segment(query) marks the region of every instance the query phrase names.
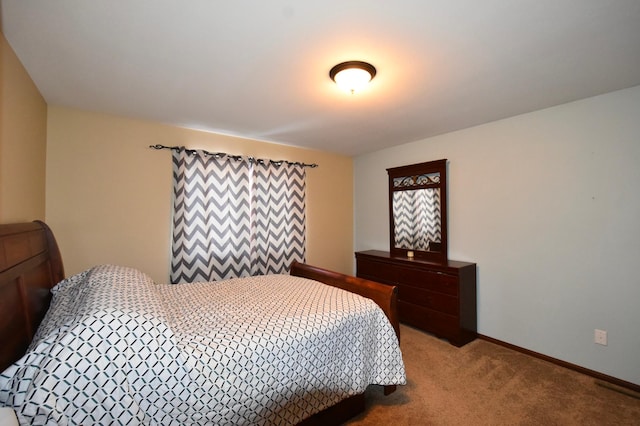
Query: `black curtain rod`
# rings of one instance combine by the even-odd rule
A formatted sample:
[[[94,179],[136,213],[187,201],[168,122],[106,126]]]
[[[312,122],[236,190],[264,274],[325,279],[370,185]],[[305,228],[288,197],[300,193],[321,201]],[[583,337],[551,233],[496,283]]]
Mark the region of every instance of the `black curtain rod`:
[[[250,162],[254,161],[258,163],[262,164],[266,162],[270,162],[276,164],[286,163],[292,165],[297,165],[305,167],[315,168],[319,166],[316,163],[310,164],[298,162],[293,162],[285,160],[271,160],[257,159],[253,157],[246,157]],[[158,144],[155,145],[151,145],[148,147],[158,150],[165,149],[174,150],[179,151],[177,150],[184,149],[188,154],[193,154],[198,151],[194,149],[188,149],[184,147],[174,146],[171,147]],[[229,157],[233,159],[238,160],[243,158],[243,156],[235,155],[231,155],[226,153],[220,152],[215,153],[204,150],[201,151],[206,155],[209,155],[217,157]]]

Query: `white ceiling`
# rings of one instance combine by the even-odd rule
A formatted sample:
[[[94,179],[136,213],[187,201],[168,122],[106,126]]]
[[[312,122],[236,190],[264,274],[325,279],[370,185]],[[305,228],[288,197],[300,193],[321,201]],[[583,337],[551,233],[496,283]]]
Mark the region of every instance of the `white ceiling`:
[[[383,1],[361,0],[289,1],[279,0],[126,0],[1,0],[2,31],[48,103],[168,123],[175,125],[351,155],[360,154],[640,84],[640,0],[405,0]],[[331,66],[346,60],[366,60],[379,70],[367,91],[352,96],[340,91],[328,77]]]

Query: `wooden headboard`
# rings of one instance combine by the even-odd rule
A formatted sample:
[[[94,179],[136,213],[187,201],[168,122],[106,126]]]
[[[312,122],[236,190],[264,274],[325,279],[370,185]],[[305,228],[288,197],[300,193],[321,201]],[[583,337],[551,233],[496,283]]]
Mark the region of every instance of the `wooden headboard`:
[[[59,249],[50,228],[44,222],[37,221],[28,223],[4,224],[0,225],[0,372],[4,370],[24,354],[47,310],[51,299],[50,289],[64,278],[63,264]]]

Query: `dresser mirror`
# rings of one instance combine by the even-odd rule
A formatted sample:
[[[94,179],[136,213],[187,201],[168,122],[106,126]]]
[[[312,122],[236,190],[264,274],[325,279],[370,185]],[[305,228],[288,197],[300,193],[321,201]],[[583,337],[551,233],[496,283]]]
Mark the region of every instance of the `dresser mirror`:
[[[447,263],[447,255],[446,164],[446,159],[387,169],[389,182],[390,252],[392,256],[412,258],[440,263]]]

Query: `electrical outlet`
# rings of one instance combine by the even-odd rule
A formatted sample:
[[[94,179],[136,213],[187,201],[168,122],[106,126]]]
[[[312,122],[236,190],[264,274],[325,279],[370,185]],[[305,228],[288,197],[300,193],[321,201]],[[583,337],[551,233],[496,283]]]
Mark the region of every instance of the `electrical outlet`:
[[[604,330],[595,329],[594,332],[594,343],[607,346],[607,332],[608,331]]]

